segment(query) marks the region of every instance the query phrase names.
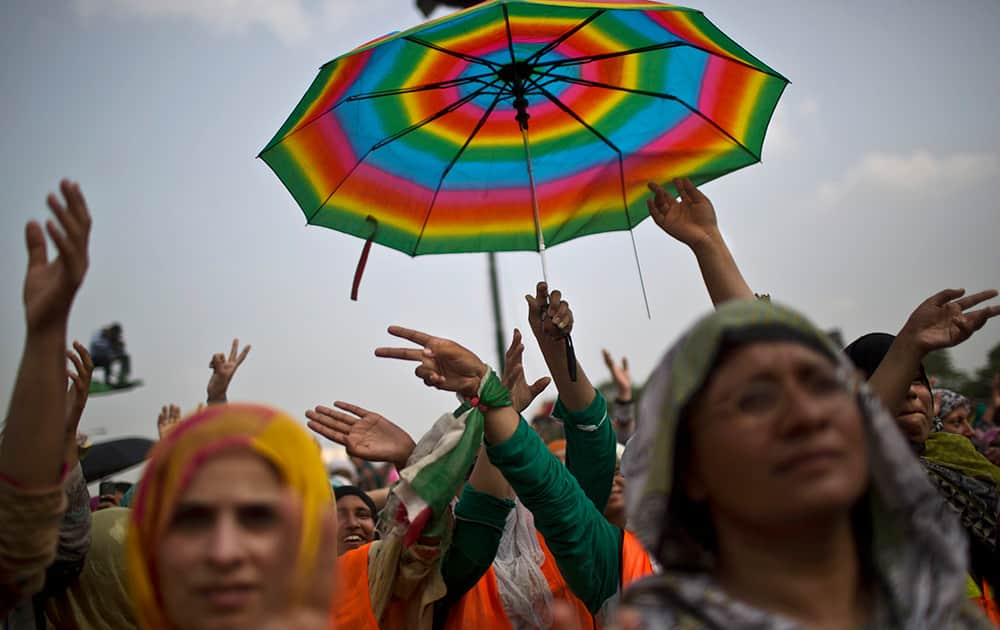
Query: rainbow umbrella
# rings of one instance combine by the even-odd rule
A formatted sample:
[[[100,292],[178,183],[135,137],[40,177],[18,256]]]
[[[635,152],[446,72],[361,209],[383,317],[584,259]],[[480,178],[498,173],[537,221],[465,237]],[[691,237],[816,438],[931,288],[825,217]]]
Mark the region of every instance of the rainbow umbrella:
[[[311,223],[367,239],[364,259],[372,241],[412,255],[525,250],[540,251],[545,278],[544,248],[589,234],[633,228],[646,217],[646,183],[688,176],[697,185],[759,161],[766,128],[787,80],[730,39],[698,11],[645,0],[493,0],[366,44],[324,65],[303,98],[260,155],[291,193]]]

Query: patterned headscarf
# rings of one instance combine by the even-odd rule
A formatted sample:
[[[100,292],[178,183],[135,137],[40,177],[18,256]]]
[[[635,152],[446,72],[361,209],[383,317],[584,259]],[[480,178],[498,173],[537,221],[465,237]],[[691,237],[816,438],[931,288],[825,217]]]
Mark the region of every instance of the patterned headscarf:
[[[216,454],[235,449],[245,449],[263,458],[277,470],[283,484],[293,490],[301,498],[302,524],[297,565],[302,589],[314,564],[320,541],[322,515],[332,502],[331,491],[317,445],[302,426],[284,413],[266,406],[243,404],[213,405],[189,417],[155,446],[132,502],[126,549],[129,579],[136,614],[143,629],[170,627],[158,593],[155,552],[166,533],[175,508],[198,470]]]
[[[939,402],[936,416],[934,421],[932,431],[943,431],[943,423],[946,417],[956,409],[964,406],[971,412],[972,406],[969,400],[963,395],[948,389],[935,389],[934,393]]]
[[[639,582],[627,592],[625,602],[640,609],[648,628],[690,627],[795,628],[797,624],[728,597],[711,578],[716,559],[672,508],[671,497],[678,486],[674,467],[677,430],[687,406],[705,385],[723,352],[732,347],[755,342],[795,340],[837,361],[845,377],[853,368],[828,338],[797,312],[775,304],[757,300],[729,302],[697,323],[672,348],[651,375],[644,389],[640,417],[645,418],[627,447],[621,467],[629,482],[626,490],[628,523],[665,572]],[[876,582],[876,627],[944,627],[963,603],[966,543],[957,521],[933,489],[894,422],[863,383],[856,398],[865,419],[871,480],[867,515],[871,535],[861,549],[870,549],[866,564],[871,565]]]

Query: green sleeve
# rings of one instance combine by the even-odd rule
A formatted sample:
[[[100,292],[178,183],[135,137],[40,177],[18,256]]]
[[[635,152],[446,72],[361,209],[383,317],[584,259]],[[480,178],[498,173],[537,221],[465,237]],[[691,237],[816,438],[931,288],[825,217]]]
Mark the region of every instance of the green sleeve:
[[[609,523],[585,495],[577,481],[522,419],[518,428],[509,440],[486,448],[491,462],[500,470],[516,492],[520,500],[533,514],[536,527],[542,534],[556,561],[562,575],[576,596],[580,598],[592,613],[596,613],[607,599],[617,592],[620,572],[619,542],[621,531]]]
[[[578,411],[570,411],[558,399],[553,411],[553,416],[563,421],[566,439],[566,467],[576,479],[585,495],[602,514],[611,492],[616,464],[616,437],[608,412],[606,401],[601,393],[595,389],[595,397],[586,409]]]
[[[455,510],[455,524],[450,545],[442,562],[442,574],[447,590],[446,599],[450,602],[456,601],[476,584],[481,577],[488,571],[494,560],[509,512],[514,506],[514,502],[508,499],[500,499],[478,491],[466,482]]]

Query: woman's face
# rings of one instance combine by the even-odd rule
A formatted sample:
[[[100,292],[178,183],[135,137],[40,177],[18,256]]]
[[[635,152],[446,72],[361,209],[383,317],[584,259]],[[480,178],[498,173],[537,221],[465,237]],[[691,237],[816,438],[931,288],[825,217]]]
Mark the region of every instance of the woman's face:
[[[943,431],[956,434],[962,435],[970,439],[974,436],[974,432],[969,422],[969,409],[964,406],[959,406],[942,419]]]
[[[795,525],[849,510],[864,493],[868,483],[868,457],[861,412],[855,398],[838,375],[835,364],[821,354],[793,341],[749,344],[733,351],[714,373],[688,420],[691,434],[691,464],[685,476],[685,488],[690,499],[706,504],[714,522],[724,519],[755,527]]]
[[[277,565],[282,554],[296,553],[283,545],[280,505],[285,492],[274,469],[264,460],[250,451],[229,451],[215,456],[201,467],[180,499],[166,533],[156,551],[156,576],[167,617],[179,630],[253,627],[261,606],[270,568]]]

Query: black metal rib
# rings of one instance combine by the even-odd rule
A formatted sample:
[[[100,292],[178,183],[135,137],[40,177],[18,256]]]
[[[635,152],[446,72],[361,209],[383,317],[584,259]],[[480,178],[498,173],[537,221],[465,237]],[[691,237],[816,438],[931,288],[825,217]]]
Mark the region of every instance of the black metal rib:
[[[629,208],[625,183],[623,152],[618,148],[616,144],[584,120],[574,111],[556,96],[532,79],[529,79],[547,98],[563,111],[601,140],[616,153],[620,180],[620,189],[625,216],[632,242],[640,284],[648,317],[651,317],[647,294],[641,269]]]
[[[484,83],[481,79],[494,76],[496,73],[490,72],[477,75],[452,79],[445,81],[389,90],[385,90],[352,95],[338,101],[331,109],[335,108],[344,102],[352,102],[387,96],[392,96],[405,94],[460,86],[469,83],[477,82]]]
[[[675,95],[644,90],[638,90],[575,77],[553,74],[547,74],[546,76],[560,79],[569,83],[591,87],[601,88],[611,90],[675,101],[708,123],[751,156],[758,162],[761,158],[733,136],[716,122]]]
[[[339,189],[372,152],[445,115],[471,101],[500,79],[471,93],[462,99],[451,104],[419,122],[409,126],[382,140],[373,145],[356,163],[324,200],[307,218],[307,224],[311,224],[313,219]]]
[[[486,85],[481,79],[488,77],[495,76],[494,72],[456,79],[395,90],[388,90],[354,95],[340,99],[334,105],[319,113],[309,120],[286,134],[280,139],[272,143],[260,152],[260,156],[292,136],[310,126],[345,103],[352,102],[385,96],[391,96],[436,89],[442,89],[464,85],[470,83],[480,83]]]
[[[445,179],[466,149],[484,125],[487,120],[494,110],[501,97],[501,93],[498,93],[465,142],[443,171],[438,183],[424,219],[422,226],[412,251],[411,256],[416,256],[421,241],[441,188]]]
[[[384,146],[432,122],[472,101],[488,88],[493,86],[499,79],[485,86],[472,92],[461,99],[450,104],[428,117],[401,130],[381,140],[374,145],[371,150],[375,150]]]
[[[607,11],[604,9],[599,9],[589,16],[584,20],[554,40],[550,42],[544,47],[530,56],[525,62],[533,64],[539,59],[565,41],[580,30],[592,22]]]
[[[504,19],[509,53],[512,64],[516,62],[513,46],[512,38],[512,34],[509,17],[509,12],[506,3],[501,5],[501,6]]]
[[[411,35],[402,38],[408,41],[469,62],[489,67],[494,70],[500,68],[497,64],[487,59],[451,50]]]
[[[570,58],[556,60],[545,62],[541,62],[534,64],[537,68],[548,67],[556,68],[566,66],[579,65],[601,60],[651,52],[689,45],[686,42],[678,41],[676,42],[666,42],[620,51]]]
[[[785,77],[775,72],[763,69],[759,67],[728,55],[721,55],[705,48],[685,41],[666,42],[623,51],[556,60],[549,62],[542,62],[534,64],[537,68],[546,66],[557,67],[569,65],[577,65],[612,58],[684,46],[701,51],[711,56],[726,60],[783,81],[788,81]]]

